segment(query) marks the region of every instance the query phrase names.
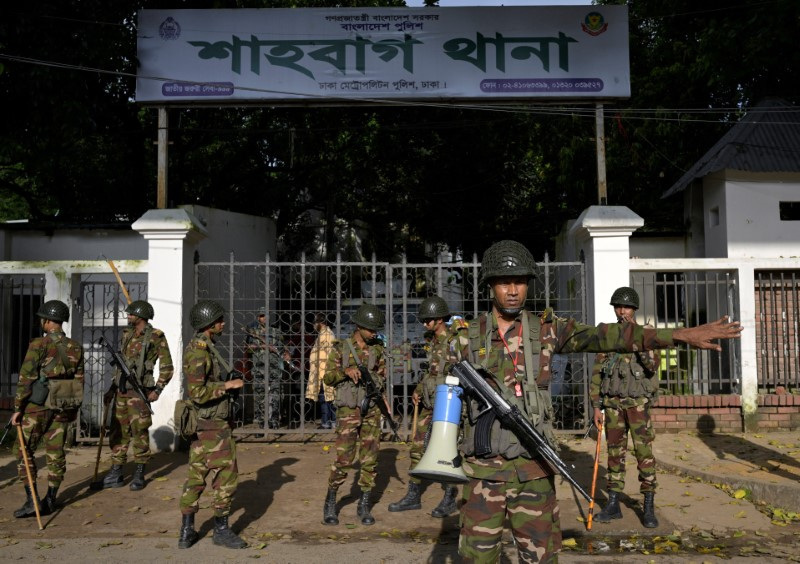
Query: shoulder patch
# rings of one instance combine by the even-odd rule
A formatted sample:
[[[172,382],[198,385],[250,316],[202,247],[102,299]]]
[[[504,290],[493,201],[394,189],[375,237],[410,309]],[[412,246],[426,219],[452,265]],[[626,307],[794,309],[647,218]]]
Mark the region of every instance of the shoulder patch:
[[[196,347],[200,349],[205,349],[207,348],[207,344],[206,342],[201,340],[197,340],[196,342],[195,340]]]
[[[540,319],[542,323],[551,323],[555,317],[554,312],[552,308],[547,308],[540,314]]]
[[[162,330],[158,329],[153,329],[152,334],[153,335],[157,337],[161,337],[164,336],[164,332]]]

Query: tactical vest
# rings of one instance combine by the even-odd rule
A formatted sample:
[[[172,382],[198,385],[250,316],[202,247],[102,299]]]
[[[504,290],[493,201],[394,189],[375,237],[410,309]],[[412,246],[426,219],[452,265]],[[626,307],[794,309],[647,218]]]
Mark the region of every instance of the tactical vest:
[[[135,357],[129,357],[125,356],[125,360],[129,368],[136,378],[140,385],[146,389],[155,387],[155,382],[153,374],[155,362],[147,359],[147,353],[150,347],[152,335],[154,328],[148,323],[143,332],[141,349],[139,355]],[[135,329],[125,332],[125,338],[122,348],[123,356],[128,346],[135,337]],[[114,375],[114,382],[118,387],[121,375],[121,371],[116,369]]]
[[[366,396],[366,391],[364,387],[356,384],[348,376],[346,379],[335,388],[336,398],[333,404],[337,407],[344,407],[353,409],[361,405]],[[337,343],[342,357],[342,370],[354,365],[360,364],[359,356],[350,339],[346,339]],[[375,375],[375,370],[378,360],[378,355],[376,351],[376,346],[368,346],[368,358],[366,367],[378,382],[379,380]]]
[[[222,397],[203,404],[194,403],[197,406],[199,419],[214,420],[228,420],[230,413],[231,396],[227,393]],[[212,362],[212,369],[211,374],[206,374],[205,378],[205,382],[221,382],[223,374],[227,375],[230,371],[229,367],[210,339],[206,340],[195,336],[195,340],[200,340],[207,346]]]
[[[446,360],[445,350],[449,341],[455,334],[455,332],[448,332],[445,336],[444,340],[440,342],[438,335],[434,337],[435,341],[431,348],[431,352],[428,357],[429,366],[432,364],[433,354],[438,353],[440,357],[435,372],[429,368],[429,370],[423,377],[421,389],[421,400],[422,406],[426,409],[433,409],[435,396],[436,387],[445,383],[447,374],[448,364]]]
[[[624,354],[614,353],[609,355],[603,366],[603,377],[601,382],[600,391],[601,396],[628,398],[646,397],[652,399],[657,396],[658,384],[655,374],[644,367],[638,354]]]
[[[502,376],[495,375],[496,388],[507,401],[528,415],[535,428],[546,437],[553,448],[557,445],[552,427],[554,416],[549,389],[539,389],[537,382],[541,349],[539,319],[527,310],[523,310],[522,321],[522,342],[525,365],[525,376],[521,383],[523,387],[523,394],[518,398],[503,382]],[[487,314],[483,314],[477,319],[470,321],[468,328],[470,361],[491,371],[487,366],[488,353],[491,349],[491,322]],[[522,446],[514,433],[502,427],[498,418],[493,424],[491,430],[491,452],[486,458],[502,457],[509,460],[519,457],[532,458],[531,454]],[[467,457],[475,454],[475,427],[466,419],[465,424],[465,434],[462,448]],[[471,413],[477,413],[477,406],[473,400],[469,400]]]
[[[51,344],[55,346],[55,354],[49,354],[40,362],[38,378],[32,388],[31,403],[44,406],[55,411],[71,410],[79,408],[83,400],[83,382],[74,378],[77,365],[72,363],[68,357],[65,343],[66,337],[61,334],[59,339],[52,334],[48,334],[41,340],[46,351],[50,352]]]

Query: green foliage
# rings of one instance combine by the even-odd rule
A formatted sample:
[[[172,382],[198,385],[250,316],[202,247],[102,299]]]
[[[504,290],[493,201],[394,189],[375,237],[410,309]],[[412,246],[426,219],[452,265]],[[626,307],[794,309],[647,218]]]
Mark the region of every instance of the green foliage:
[[[177,108],[169,110],[169,206],[194,203],[274,218],[290,254],[310,248],[313,236],[307,227],[311,211],[319,212],[327,227],[325,237],[330,242],[341,225],[361,225],[369,232],[366,250],[386,259],[405,251],[410,260],[422,257],[433,243],[460,249],[468,256],[500,238],[515,238],[528,244],[537,258],[550,249],[564,222],[598,201],[593,107],[572,105],[554,112],[531,107],[475,108],[416,105],[399,107]],[[17,3],[0,22],[1,52],[45,63],[2,58],[0,89],[7,109],[0,135],[0,219],[26,218],[99,223],[135,219],[155,204],[157,114],[134,103],[136,11],[142,7],[259,8],[404,6],[403,0],[252,0],[198,0],[191,2],[68,0]],[[726,3],[654,0],[630,3],[632,99],[606,105],[608,204],[627,205],[646,219],[646,227],[681,229],[680,198],[659,198],[724,132],[743,110],[769,94],[800,102],[800,55],[793,44],[800,15],[800,4],[794,1]]]

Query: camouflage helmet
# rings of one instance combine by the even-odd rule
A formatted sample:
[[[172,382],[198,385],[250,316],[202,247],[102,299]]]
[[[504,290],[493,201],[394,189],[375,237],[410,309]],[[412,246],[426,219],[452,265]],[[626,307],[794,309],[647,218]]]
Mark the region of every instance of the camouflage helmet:
[[[525,246],[518,242],[510,240],[502,240],[490,246],[484,253],[482,260],[480,279],[481,284],[487,283],[493,278],[501,276],[526,276],[530,278],[534,277],[536,265],[532,255]]]
[[[125,312],[136,316],[146,320],[151,320],[154,316],[154,310],[152,306],[149,302],[142,300],[135,300],[126,307]]]
[[[41,318],[62,323],[69,321],[70,313],[69,309],[65,303],[59,300],[49,300],[41,305],[36,315]]]
[[[639,296],[635,289],[628,287],[618,287],[611,296],[610,305],[615,306],[627,306],[639,310]]]
[[[377,306],[370,304],[364,304],[357,309],[352,318],[353,323],[368,330],[377,331],[384,327],[385,319],[385,315]]]
[[[216,302],[209,300],[200,300],[192,308],[190,312],[190,323],[193,329],[199,330],[209,326],[219,319],[224,316],[225,312],[222,306]]]
[[[419,320],[443,318],[446,322],[451,316],[448,305],[445,300],[438,296],[430,296],[423,300],[419,307],[418,316]]]

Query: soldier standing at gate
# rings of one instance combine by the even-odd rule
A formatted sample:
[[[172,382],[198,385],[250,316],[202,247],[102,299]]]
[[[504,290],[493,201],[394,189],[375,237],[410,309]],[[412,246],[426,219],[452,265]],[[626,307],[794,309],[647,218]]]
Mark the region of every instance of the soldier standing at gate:
[[[435,392],[438,385],[444,384],[450,356],[450,341],[453,336],[446,323],[451,317],[448,305],[442,297],[432,296],[423,300],[419,307],[418,318],[423,324],[427,332],[432,334],[431,345],[428,355],[428,369],[417,385],[412,396],[412,401],[418,408],[417,426],[412,430],[413,436],[409,454],[411,470],[419,463],[424,453],[426,437],[432,422]],[[421,509],[421,479],[410,475],[407,494],[397,502],[389,504],[388,509],[392,512]],[[433,509],[431,515],[442,519],[456,510],[457,485],[443,484],[445,492],[437,507]]]
[[[739,337],[741,328],[738,322],[728,323],[726,319],[692,328],[654,330],[628,323],[592,326],[584,325],[573,319],[558,319],[549,308],[538,318],[525,309],[528,286],[535,273],[536,266],[530,252],[518,242],[505,240],[490,246],[483,255],[480,282],[489,286],[492,300],[491,310],[470,322],[466,330],[459,331],[457,344],[463,357],[492,374],[490,383],[510,403],[528,415],[535,428],[555,446],[555,439],[552,428],[553,411],[549,390],[551,357],[557,353],[594,352],[629,352],[669,347],[680,341],[699,348],[721,350],[712,340]],[[561,530],[553,470],[536,452],[528,452],[510,430],[502,427],[498,417],[491,426],[489,452],[478,452],[476,446],[476,427],[465,417],[465,430],[461,448],[465,456],[464,470],[471,480],[463,489],[459,553],[466,561],[495,562],[499,559],[504,522],[509,522],[521,562],[555,562],[561,546]],[[476,401],[469,399],[464,403],[477,414]]]
[[[334,525],[339,523],[336,511],[336,497],[338,489],[344,482],[356,459],[360,459],[360,471],[358,483],[362,491],[358,504],[357,513],[363,525],[371,525],[376,522],[371,513],[370,494],[375,485],[376,472],[381,430],[381,411],[375,401],[371,401],[365,413],[361,408],[366,397],[366,387],[363,381],[360,367],[367,369],[382,396],[377,401],[384,401],[383,392],[385,385],[385,364],[384,345],[376,334],[384,326],[385,316],[379,308],[371,304],[364,304],[357,309],[352,319],[356,327],[351,337],[335,343],[327,361],[324,384],[335,387],[337,413],[336,428],[336,457],[328,478],[328,490],[325,502],[323,524]]]
[[[121,372],[119,368],[115,371],[113,383],[105,396],[106,402],[114,401],[114,420],[109,441],[112,452],[112,468],[103,480],[103,488],[117,488],[124,484],[122,468],[126,461],[128,448],[132,442],[134,460],[136,467],[129,488],[134,491],[142,490],[146,483],[144,475],[146,465],[151,457],[149,430],[152,423],[151,413],[144,401],[131,386],[127,385],[124,394],[119,387]],[[128,326],[123,332],[121,354],[132,374],[146,394],[150,402],[157,401],[173,374],[173,364],[166,337],[161,330],[153,328],[149,322],[154,316],[154,309],[148,301],[136,300],[127,306]],[[156,361],[158,362],[158,379],[153,378]]]
[[[235,443],[230,422],[232,395],[243,387],[243,379],[230,379],[230,368],[216,348],[215,339],[225,330],[224,309],[217,302],[202,299],[194,305],[190,312],[190,322],[195,334],[184,350],[183,359],[183,369],[188,389],[188,394],[197,411],[197,431],[190,445],[188,475],[180,500],[182,519],[178,548],[190,548],[200,537],[194,528],[195,515],[199,509],[199,499],[205,488],[208,475],[212,475],[214,523],[212,540],[214,544],[236,549],[245,548],[248,544],[231,530],[228,522],[232,499],[238,484],[238,469]]]
[[[39,505],[42,514],[46,515],[55,511],[57,492],[64,478],[66,467],[65,443],[69,424],[76,419],[78,410],[83,400],[84,372],[84,352],[79,342],[66,337],[61,324],[69,321],[69,309],[66,304],[58,300],[51,300],[42,304],[37,313],[44,336],[31,340],[20,370],[11,424],[22,426],[34,487],[25,486],[26,503],[13,514],[18,518],[33,516],[35,512],[33,496],[39,497],[36,486],[37,471],[34,454],[41,441],[45,443],[48,471],[48,492]],[[24,482],[26,474],[22,451],[18,442],[14,448],[18,459],[18,475]]]
[[[629,430],[632,438],[639,476],[640,490],[644,496],[642,524],[648,528],[658,527],[658,522],[654,510],[654,495],[657,487],[656,466],[652,445],[655,438],[655,430],[651,424],[650,409],[657,397],[658,389],[657,373],[660,360],[658,351],[636,351],[632,353],[599,353],[596,357],[590,387],[590,396],[594,411],[593,420],[598,429],[603,422],[603,411],[605,411],[605,429],[608,453],[608,502],[602,511],[594,517],[595,521],[604,523],[623,518],[619,503],[619,496],[624,490],[626,468],[625,463]],[[610,302],[619,323],[636,323],[635,314],[639,307],[639,295],[632,287],[620,287],[612,294]]]

